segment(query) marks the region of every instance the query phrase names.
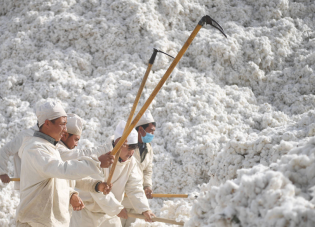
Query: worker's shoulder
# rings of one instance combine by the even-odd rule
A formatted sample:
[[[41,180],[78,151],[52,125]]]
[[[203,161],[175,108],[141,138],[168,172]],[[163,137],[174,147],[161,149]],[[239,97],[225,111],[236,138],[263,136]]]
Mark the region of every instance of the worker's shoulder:
[[[153,149],[151,143],[147,143],[147,148],[149,152],[153,152]]]
[[[24,137],[28,136],[30,137],[34,135],[34,132],[39,130],[37,126],[38,125],[34,125],[33,127],[25,129],[19,132],[17,136],[20,137]]]
[[[23,143],[22,147],[26,150],[48,150],[55,149],[57,148],[48,141],[42,138],[37,137],[33,136],[29,136],[31,137],[25,137]]]

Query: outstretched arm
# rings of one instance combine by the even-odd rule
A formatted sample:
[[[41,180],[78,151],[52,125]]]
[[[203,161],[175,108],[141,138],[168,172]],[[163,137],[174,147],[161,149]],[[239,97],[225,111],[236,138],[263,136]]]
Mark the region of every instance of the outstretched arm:
[[[9,183],[10,179],[8,175],[7,176],[8,171],[8,167],[9,157],[17,154],[22,144],[25,137],[30,137],[34,131],[30,129],[28,129],[22,131],[15,136],[12,140],[3,146],[0,150],[0,178],[3,183]]]

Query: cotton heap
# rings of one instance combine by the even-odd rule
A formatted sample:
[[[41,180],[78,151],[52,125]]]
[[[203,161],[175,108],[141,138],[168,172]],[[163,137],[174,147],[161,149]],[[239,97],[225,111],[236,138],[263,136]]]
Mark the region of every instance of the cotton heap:
[[[147,124],[154,122],[155,122],[151,113],[150,110],[146,110],[145,112],[136,125],[136,127]]]
[[[221,25],[229,38],[226,38],[210,25],[203,26],[151,104],[150,109],[157,126],[152,146],[154,153],[152,188],[156,193],[200,193],[202,183],[208,185],[206,198],[198,195],[199,206],[192,208],[192,201],[197,200],[156,198],[149,200],[151,209],[160,217],[187,221],[192,218],[197,225],[199,220],[206,226],[272,226],[265,218],[265,209],[252,215],[250,205],[259,202],[260,194],[269,190],[242,183],[249,178],[256,182],[254,175],[238,174],[238,170],[254,168],[258,163],[268,167],[297,147],[304,147],[315,135],[315,18],[315,1],[274,0],[254,1],[245,0],[227,1],[137,1],[108,0],[96,1],[28,1],[2,1],[0,9],[0,97],[0,144],[1,148],[15,137],[21,130],[29,128],[38,122],[33,110],[38,99],[53,98],[61,102],[67,113],[75,113],[86,120],[78,148],[89,148],[101,145],[113,134],[119,121],[128,117],[142,80],[147,69],[153,46],[173,56],[177,55],[202,16],[208,15]],[[280,165],[286,176],[293,175],[292,185],[300,192],[286,198],[286,206],[280,206],[277,200],[268,200],[269,207],[278,209],[289,217],[290,209],[295,207],[301,193],[305,199],[311,196],[306,186],[313,184],[312,171],[305,167],[304,155],[292,156]],[[13,189],[13,183],[5,184],[0,183],[0,226],[15,226],[15,211],[21,194]],[[219,224],[220,220],[211,222],[210,217],[230,204],[239,211],[242,207],[233,199],[235,193],[241,195],[242,190],[256,191],[257,195],[253,200],[244,197],[245,204],[242,218],[236,215],[241,223]],[[158,53],[137,106],[142,107],[171,64],[173,59]],[[221,185],[238,178],[242,189],[227,196]],[[8,162],[8,176],[14,176],[13,162]],[[302,175],[294,168],[301,163],[306,174]],[[302,226],[295,217],[293,222],[281,226]],[[262,177],[271,173],[262,169],[255,172]],[[284,218],[275,214],[274,219],[280,223]],[[149,226],[137,220],[136,227]],[[307,209],[310,203],[300,200]],[[315,226],[308,218],[308,226]],[[155,222],[151,226],[164,226]]]
[[[68,114],[67,119],[67,131],[68,133],[76,135],[81,136],[82,132],[83,125],[83,121],[78,115],[74,114]]]
[[[125,128],[126,122],[122,120],[121,120],[117,126],[115,130],[114,137],[114,141],[122,136]],[[132,129],[132,130],[128,137],[127,138],[127,144],[137,144],[138,142],[138,134],[136,130],[134,129]]]
[[[65,111],[59,102],[52,101],[48,101],[37,108],[39,109],[36,110],[36,114],[38,121],[39,127],[40,127],[44,124],[45,120],[52,120],[56,119],[60,117],[67,116],[66,112]]]

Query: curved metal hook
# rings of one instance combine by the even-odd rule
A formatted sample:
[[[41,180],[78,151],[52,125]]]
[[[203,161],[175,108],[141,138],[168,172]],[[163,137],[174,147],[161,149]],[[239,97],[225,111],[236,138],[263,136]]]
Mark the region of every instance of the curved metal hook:
[[[152,49],[154,50],[152,55],[149,61],[149,64],[153,65],[154,62],[157,54],[159,52],[164,54],[174,59],[174,57],[170,55],[155,48]]]
[[[226,34],[225,34],[223,29],[215,20],[210,17],[211,16],[205,15],[207,16],[203,16],[201,20],[200,20],[198,24],[202,26],[205,24],[208,24],[219,30],[223,35],[227,38]]]

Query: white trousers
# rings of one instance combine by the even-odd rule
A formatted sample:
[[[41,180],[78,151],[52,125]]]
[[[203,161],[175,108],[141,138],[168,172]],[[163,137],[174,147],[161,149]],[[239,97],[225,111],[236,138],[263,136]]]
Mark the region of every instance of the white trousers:
[[[121,227],[121,223],[119,217],[115,216],[109,216],[104,213],[95,212],[91,212],[85,208],[83,210],[79,211],[73,211],[70,223],[70,227]]]
[[[17,220],[16,226],[19,227],[32,227],[30,225],[26,223],[22,223],[18,221]]]
[[[122,227],[130,227],[132,223],[134,223],[136,220],[136,218],[127,217],[129,218],[126,219],[120,218]],[[133,213],[137,214],[137,212],[132,208],[126,208],[127,212],[129,213]]]

